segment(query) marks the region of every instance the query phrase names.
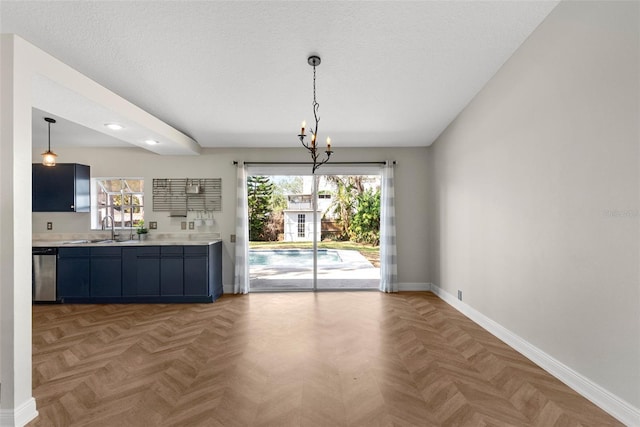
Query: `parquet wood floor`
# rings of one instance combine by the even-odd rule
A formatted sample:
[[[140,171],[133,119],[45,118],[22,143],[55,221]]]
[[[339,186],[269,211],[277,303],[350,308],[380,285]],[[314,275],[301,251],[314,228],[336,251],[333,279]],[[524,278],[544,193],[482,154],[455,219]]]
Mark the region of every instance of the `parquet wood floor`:
[[[34,394],[40,414],[29,426],[515,426],[613,426],[621,424],[430,293],[337,292],[333,293],[285,293],[226,296],[211,304],[142,305],[38,305],[33,307],[33,370]]]

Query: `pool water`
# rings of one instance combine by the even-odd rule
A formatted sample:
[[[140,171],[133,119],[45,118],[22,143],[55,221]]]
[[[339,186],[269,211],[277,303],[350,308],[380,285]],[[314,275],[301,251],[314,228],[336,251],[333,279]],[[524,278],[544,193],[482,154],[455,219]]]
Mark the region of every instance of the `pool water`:
[[[279,250],[249,250],[249,265],[256,266],[293,265],[297,267],[304,266],[313,267],[313,250],[305,249],[283,249]],[[318,249],[318,264],[325,265],[329,265],[338,264],[342,262],[341,258],[336,250]]]

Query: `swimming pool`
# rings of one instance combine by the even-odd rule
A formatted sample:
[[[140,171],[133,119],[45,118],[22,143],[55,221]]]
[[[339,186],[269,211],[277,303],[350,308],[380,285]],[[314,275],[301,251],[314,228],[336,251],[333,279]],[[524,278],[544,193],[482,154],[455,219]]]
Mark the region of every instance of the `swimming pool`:
[[[305,249],[289,249],[267,250],[257,250],[253,249],[249,251],[249,264],[252,266],[289,266],[293,265],[297,267],[313,266],[313,250]],[[318,249],[318,265],[334,265],[342,263],[342,261],[337,250]]]

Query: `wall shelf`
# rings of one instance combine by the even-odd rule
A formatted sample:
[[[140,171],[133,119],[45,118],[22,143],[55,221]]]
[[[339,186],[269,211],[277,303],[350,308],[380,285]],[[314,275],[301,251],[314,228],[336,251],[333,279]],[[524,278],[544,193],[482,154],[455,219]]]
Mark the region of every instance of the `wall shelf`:
[[[222,187],[221,178],[155,178],[153,181],[153,212],[170,212],[170,216],[186,216],[188,211],[203,211],[214,212],[222,210],[222,199],[221,195]]]

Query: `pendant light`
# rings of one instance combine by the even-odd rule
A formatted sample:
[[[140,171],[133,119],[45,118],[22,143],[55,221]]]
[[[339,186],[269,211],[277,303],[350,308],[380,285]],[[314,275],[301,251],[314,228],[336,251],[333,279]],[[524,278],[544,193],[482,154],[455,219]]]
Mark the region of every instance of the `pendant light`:
[[[50,136],[50,129],[51,123],[56,123],[56,119],[45,117],[44,119],[48,124],[48,150],[42,154],[43,158],[42,164],[45,166],[56,166],[56,159],[57,155],[51,151]]]

